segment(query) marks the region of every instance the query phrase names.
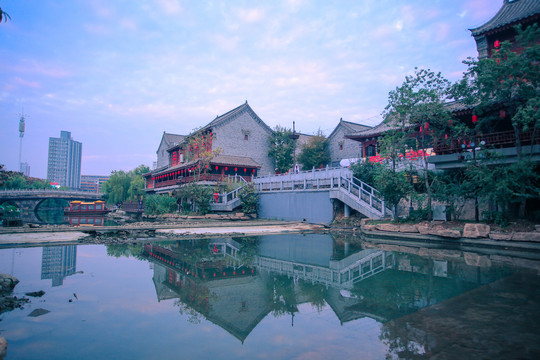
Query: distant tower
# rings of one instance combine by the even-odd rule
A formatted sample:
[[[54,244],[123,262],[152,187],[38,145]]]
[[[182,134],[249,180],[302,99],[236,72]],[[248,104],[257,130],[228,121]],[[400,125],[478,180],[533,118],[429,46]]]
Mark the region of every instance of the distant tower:
[[[19,135],[20,139],[19,154],[19,171],[23,173],[25,175],[29,176],[29,165],[26,163],[22,164],[22,141],[24,136],[25,128],[25,121],[24,112],[23,112],[20,119],[19,124]]]

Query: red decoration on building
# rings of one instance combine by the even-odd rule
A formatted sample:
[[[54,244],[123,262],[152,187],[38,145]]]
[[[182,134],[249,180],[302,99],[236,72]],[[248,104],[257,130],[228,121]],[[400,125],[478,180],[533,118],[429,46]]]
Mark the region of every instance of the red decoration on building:
[[[247,168],[244,168],[244,172],[247,172]]]
[[[235,172],[237,172],[237,168],[235,166]]]
[[[472,115],[472,122],[475,123],[478,121],[478,116],[476,115]]]
[[[500,46],[500,42],[499,40],[495,40],[494,45],[494,47],[498,49]]]
[[[429,124],[427,121],[424,125],[424,129],[426,130],[429,129]]]
[[[506,116],[506,111],[504,110],[500,110],[499,113],[499,117],[501,118],[505,118]]]
[[[226,172],[228,169],[228,167],[225,167]]]
[[[218,170],[218,166],[215,166],[215,170],[217,171]]]

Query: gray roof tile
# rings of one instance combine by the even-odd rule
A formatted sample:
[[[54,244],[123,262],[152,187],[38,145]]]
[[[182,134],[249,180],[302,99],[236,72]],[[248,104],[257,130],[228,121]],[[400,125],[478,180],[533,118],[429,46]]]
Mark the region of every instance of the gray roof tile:
[[[511,24],[518,22],[520,20],[536,15],[540,14],[540,0],[504,0],[503,6],[493,18],[481,26],[470,30],[473,36],[481,35],[489,31]]]

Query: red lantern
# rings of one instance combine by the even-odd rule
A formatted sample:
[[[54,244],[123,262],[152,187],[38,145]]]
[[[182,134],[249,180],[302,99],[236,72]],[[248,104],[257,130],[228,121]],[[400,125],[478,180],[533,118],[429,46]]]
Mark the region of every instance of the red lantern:
[[[472,122],[475,123],[478,121],[478,116],[476,115],[472,115]]]
[[[228,169],[228,167],[225,167],[226,172]]]
[[[453,124],[453,120],[451,119],[449,119],[449,125],[452,126]]]
[[[429,124],[427,121],[424,125],[425,130],[427,130],[429,128]]]
[[[494,47],[497,48],[501,47],[500,46],[500,42],[501,41],[497,40],[494,42]]]
[[[215,170],[217,171],[218,170],[218,166],[215,166]]]
[[[506,116],[506,111],[504,110],[500,110],[499,114],[500,118],[505,118]]]
[[[244,168],[244,172],[247,172],[247,168]]]
[[[235,172],[237,172],[237,168],[235,166]]]
[[[253,169],[253,173],[255,173],[255,169]]]

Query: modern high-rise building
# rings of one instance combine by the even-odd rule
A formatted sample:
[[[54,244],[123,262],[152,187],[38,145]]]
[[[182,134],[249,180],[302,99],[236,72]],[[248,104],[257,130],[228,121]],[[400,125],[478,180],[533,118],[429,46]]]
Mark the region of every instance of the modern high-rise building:
[[[93,192],[97,193],[101,192],[102,187],[104,183],[108,180],[109,180],[110,176],[98,175],[81,175],[81,179],[80,188],[83,191]]]
[[[82,144],[81,142],[75,141],[71,138],[71,133],[66,131],[61,131],[60,138],[49,138],[48,166],[47,169],[47,180],[56,183],[61,186],[65,186],[74,189],[80,188],[81,166]]]

